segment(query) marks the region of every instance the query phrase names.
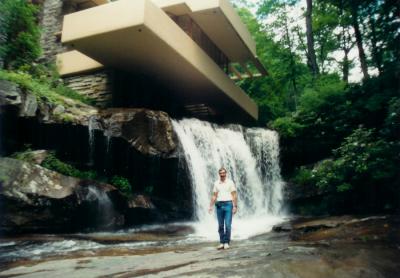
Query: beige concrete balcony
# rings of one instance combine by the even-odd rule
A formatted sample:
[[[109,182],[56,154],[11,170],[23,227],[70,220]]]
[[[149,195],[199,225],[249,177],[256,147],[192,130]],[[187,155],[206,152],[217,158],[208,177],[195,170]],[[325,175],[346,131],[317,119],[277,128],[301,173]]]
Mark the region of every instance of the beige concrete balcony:
[[[120,0],[111,3],[67,15],[64,19],[62,34],[62,42],[81,52],[104,66],[123,70],[129,72],[144,72],[163,82],[173,89],[174,94],[185,104],[205,104],[219,113],[228,113],[240,118],[257,119],[258,115],[258,109],[256,105],[225,73],[163,10],[150,0]],[[231,48],[236,48],[232,43]]]
[[[66,76],[86,73],[102,69],[105,67],[98,62],[85,55],[78,51],[74,50],[75,51],[71,51],[59,54],[56,57],[56,62],[59,74],[62,76]]]

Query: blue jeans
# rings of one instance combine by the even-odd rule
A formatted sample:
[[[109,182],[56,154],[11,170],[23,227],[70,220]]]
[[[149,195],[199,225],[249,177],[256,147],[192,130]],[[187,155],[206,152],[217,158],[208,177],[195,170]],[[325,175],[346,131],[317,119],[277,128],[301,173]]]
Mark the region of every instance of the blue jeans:
[[[216,209],[218,221],[218,230],[220,238],[220,243],[230,243],[231,235],[231,231],[232,215],[233,205],[232,201],[221,201],[216,203]]]

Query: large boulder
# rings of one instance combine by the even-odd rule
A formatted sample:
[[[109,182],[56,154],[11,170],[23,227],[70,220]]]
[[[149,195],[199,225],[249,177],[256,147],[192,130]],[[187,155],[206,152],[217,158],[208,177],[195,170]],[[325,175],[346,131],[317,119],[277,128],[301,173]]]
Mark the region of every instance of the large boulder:
[[[84,126],[92,130],[101,130],[109,138],[120,138],[126,141],[135,149],[142,154],[146,155],[167,157],[174,153],[177,146],[170,117],[167,113],[160,111],[156,111],[143,108],[114,108],[102,110],[62,96],[58,96],[59,102],[52,102],[48,100],[44,100],[38,101],[36,97],[28,91],[22,89],[14,83],[6,80],[0,80],[0,113],[7,108],[12,108],[13,111],[17,111],[18,117],[29,118],[36,117],[39,123],[52,124],[68,124]]]
[[[36,165],[9,158],[0,158],[0,232],[7,233],[38,232],[64,232],[80,230],[86,228],[111,228],[123,225],[123,217],[113,204],[118,198],[123,199],[115,187],[108,184],[94,182],[65,176]]]
[[[176,148],[176,142],[170,117],[167,113],[161,111],[157,111],[140,108],[114,108],[103,110],[97,115],[92,117],[91,122],[92,128],[103,130],[105,135],[109,137],[120,137],[128,142],[137,150],[141,153],[147,155],[153,155],[166,156],[172,153]]]
[[[35,97],[31,94],[23,91],[14,83],[4,80],[0,80],[0,108],[4,106],[13,106],[18,107],[19,116],[24,117],[34,117],[38,109],[38,103]]]

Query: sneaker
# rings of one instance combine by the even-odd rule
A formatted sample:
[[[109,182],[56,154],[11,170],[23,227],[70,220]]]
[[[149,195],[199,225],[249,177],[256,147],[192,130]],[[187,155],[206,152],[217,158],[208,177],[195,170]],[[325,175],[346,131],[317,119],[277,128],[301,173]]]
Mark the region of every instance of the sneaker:
[[[224,244],[221,243],[217,248],[217,250],[221,250],[224,249]]]
[[[230,247],[228,243],[225,243],[223,246],[224,249],[229,249]]]

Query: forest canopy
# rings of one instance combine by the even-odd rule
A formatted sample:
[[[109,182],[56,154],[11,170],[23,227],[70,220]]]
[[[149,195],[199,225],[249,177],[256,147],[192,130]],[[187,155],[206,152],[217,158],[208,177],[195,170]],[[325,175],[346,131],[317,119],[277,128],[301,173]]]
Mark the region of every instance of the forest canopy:
[[[382,211],[399,209],[400,199],[400,123],[400,7],[395,0],[376,1],[324,0],[269,0],[253,1],[239,0],[234,2],[240,14],[256,41],[260,58],[269,72],[268,76],[258,79],[243,81],[239,83],[258,104],[260,109],[259,125],[276,129],[281,137],[283,169],[290,186],[299,187],[306,191],[316,191],[319,197],[318,202],[299,205],[296,209],[304,213],[332,213]],[[359,72],[359,79],[351,82],[351,78],[353,74]]]

